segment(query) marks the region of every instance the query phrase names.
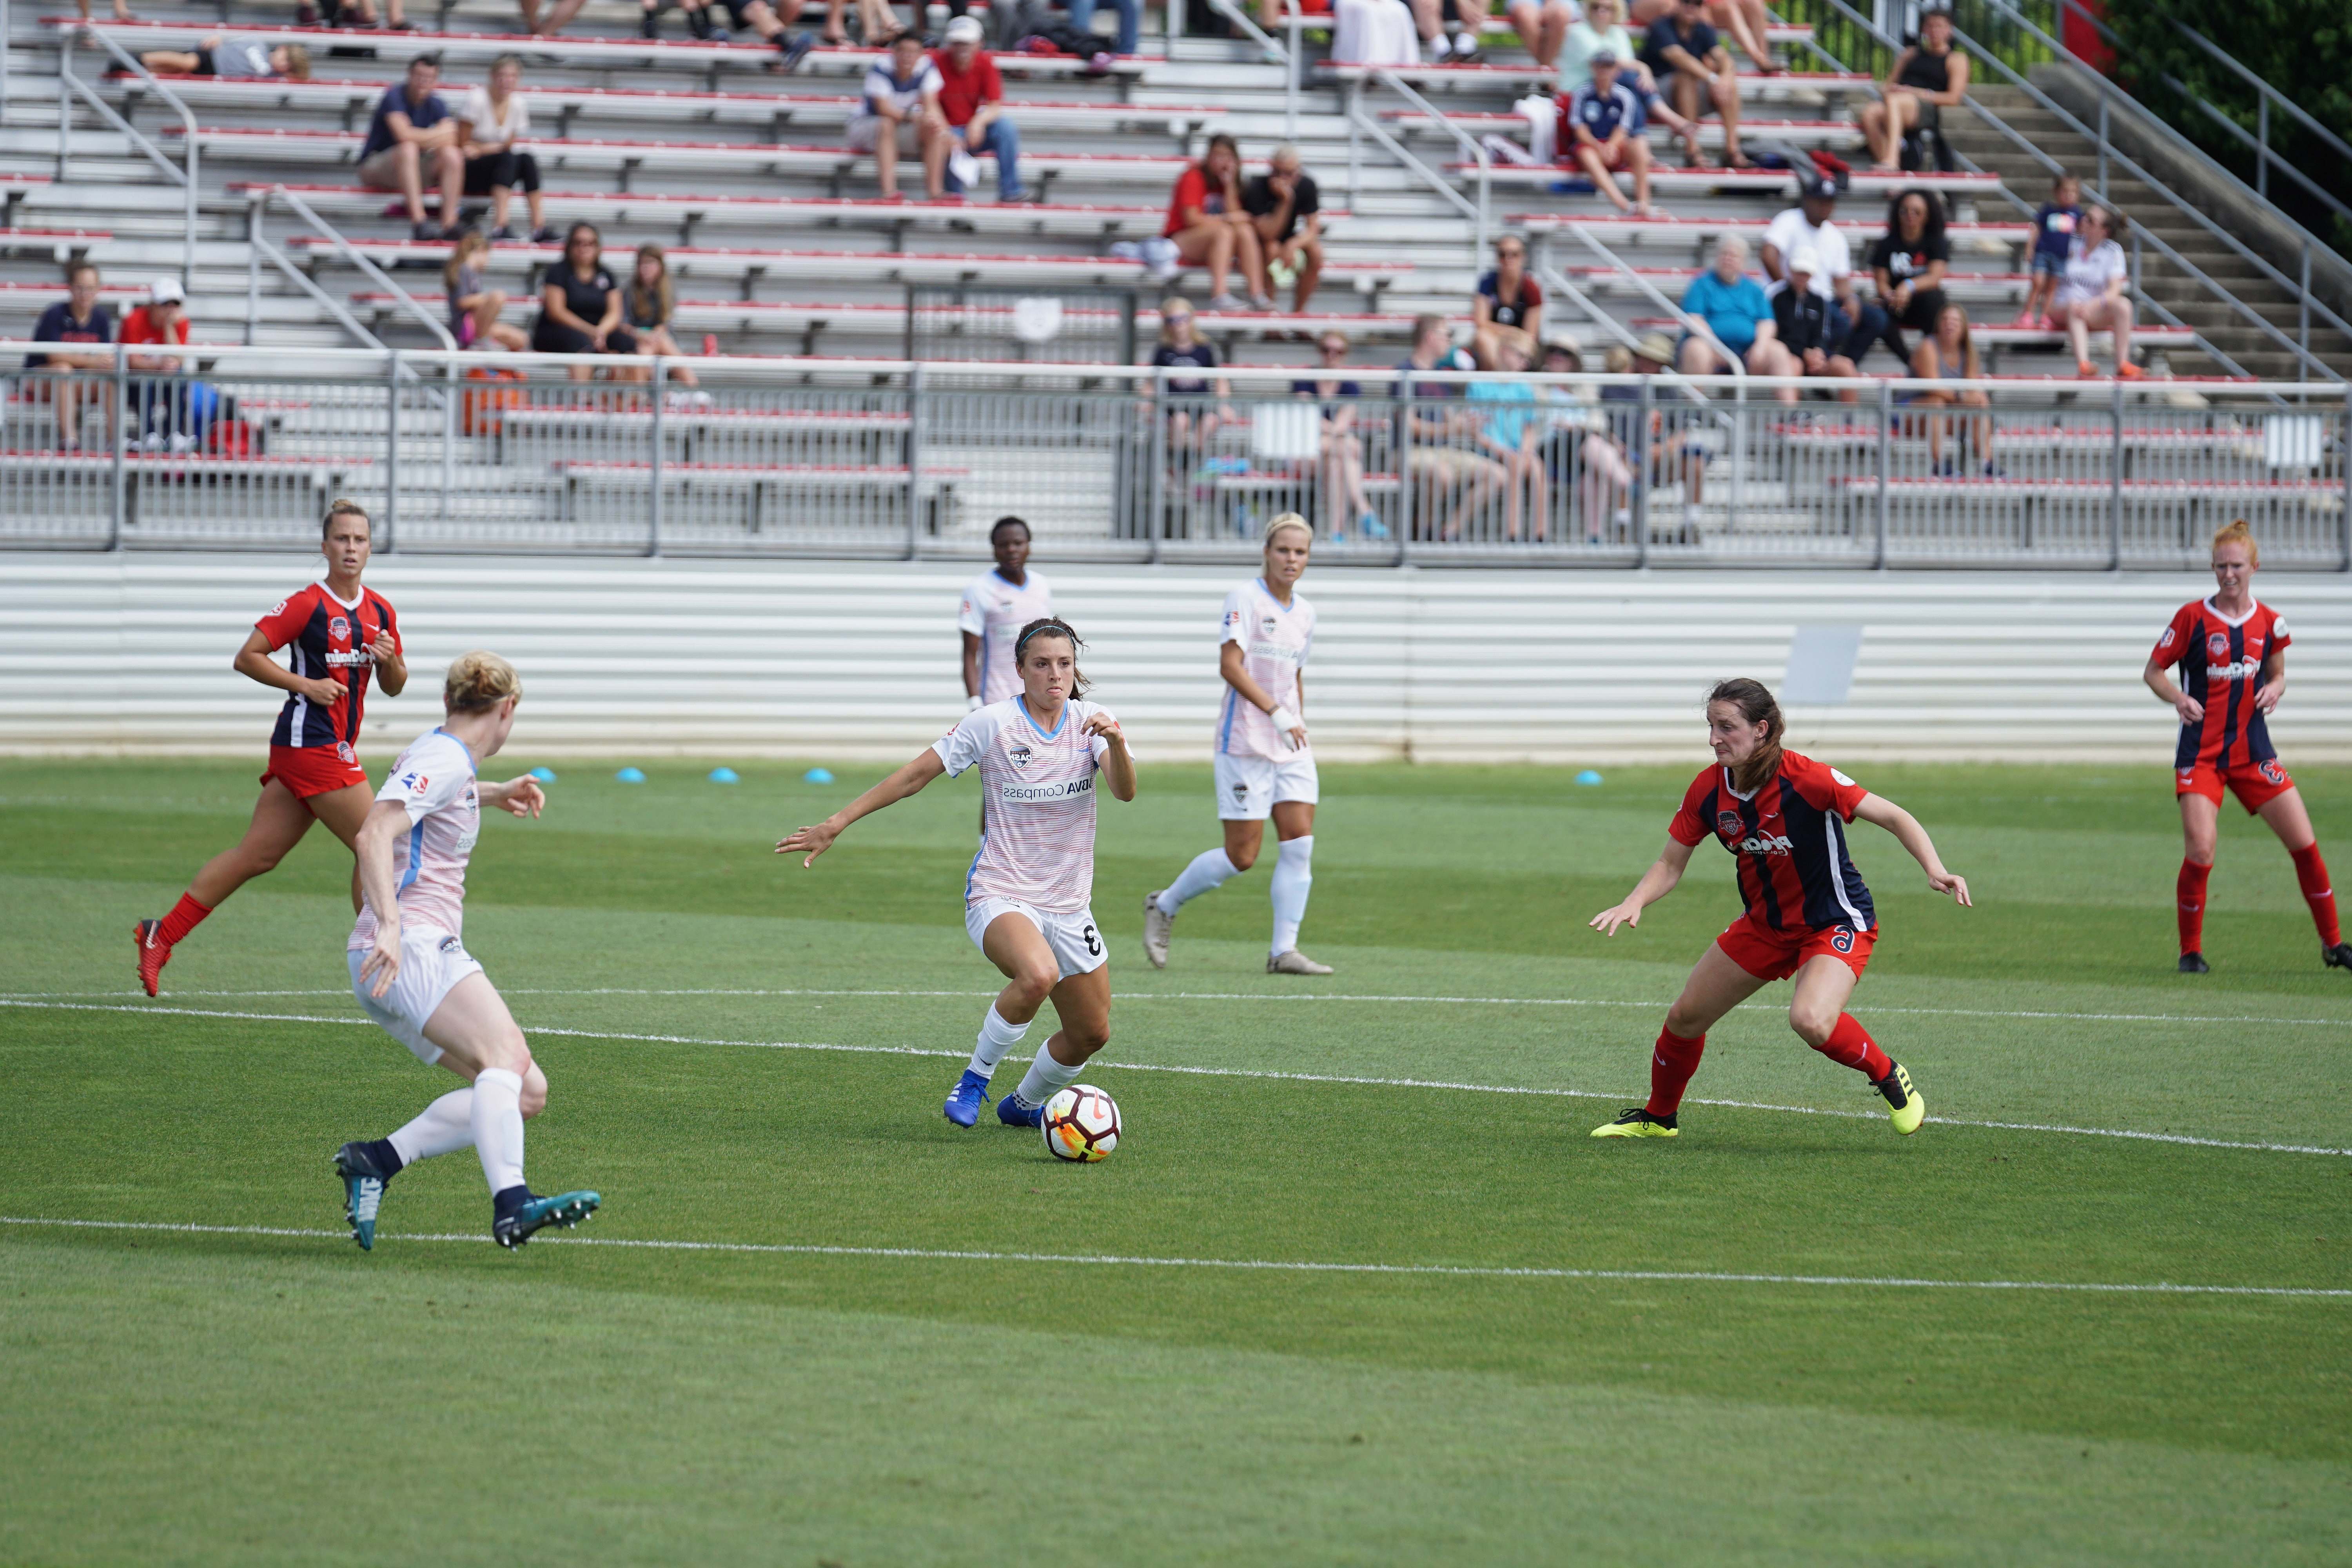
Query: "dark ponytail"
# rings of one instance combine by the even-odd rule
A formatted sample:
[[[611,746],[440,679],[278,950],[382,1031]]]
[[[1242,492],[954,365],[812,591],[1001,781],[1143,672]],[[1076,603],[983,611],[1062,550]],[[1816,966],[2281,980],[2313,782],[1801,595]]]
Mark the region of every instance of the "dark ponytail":
[[[1760,682],[1744,677],[1719,681],[1707,695],[1707,706],[1719,702],[1734,705],[1747,723],[1768,725],[1764,738],[1750,757],[1732,766],[1732,786],[1743,795],[1753,793],[1773,778],[1781,766],[1785,726],[1782,714],[1771,691]]]

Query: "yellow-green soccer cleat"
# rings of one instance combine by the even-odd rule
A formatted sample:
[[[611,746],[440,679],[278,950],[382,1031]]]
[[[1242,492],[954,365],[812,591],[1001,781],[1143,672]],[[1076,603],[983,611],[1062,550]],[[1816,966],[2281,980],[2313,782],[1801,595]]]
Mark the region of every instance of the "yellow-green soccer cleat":
[[[1916,1131],[1925,1119],[1924,1099],[1915,1089],[1906,1069],[1899,1063],[1890,1063],[1890,1072],[1872,1087],[1888,1101],[1893,1126],[1899,1134],[1908,1135]]]
[[[1612,1121],[1593,1130],[1590,1136],[1596,1138],[1671,1138],[1678,1136],[1676,1115],[1654,1116],[1642,1106],[1626,1110]]]

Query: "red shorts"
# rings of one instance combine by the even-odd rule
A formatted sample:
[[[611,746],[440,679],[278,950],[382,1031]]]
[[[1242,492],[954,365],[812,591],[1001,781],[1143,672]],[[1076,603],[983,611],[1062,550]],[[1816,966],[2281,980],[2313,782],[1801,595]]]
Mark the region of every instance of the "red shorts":
[[[2294,786],[2284,765],[2274,759],[2262,763],[2231,764],[2225,770],[2202,762],[2190,768],[2176,770],[2176,797],[2194,794],[2210,800],[2218,806],[2222,799],[2225,784],[2250,815],[2258,812],[2263,805]]]
[[[268,769],[259,778],[265,785],[274,778],[302,800],[353,785],[366,786],[369,781],[363,769],[358,764],[348,743],[340,742],[333,746],[291,747],[270,745]]]
[[[1717,940],[1717,945],[1740,968],[1761,980],[1775,981],[1790,977],[1812,958],[1824,953],[1846,963],[1859,977],[1865,968],[1875,940],[1876,929],[1861,930],[1843,924],[1822,928],[1794,928],[1778,932],[1743,914]]]

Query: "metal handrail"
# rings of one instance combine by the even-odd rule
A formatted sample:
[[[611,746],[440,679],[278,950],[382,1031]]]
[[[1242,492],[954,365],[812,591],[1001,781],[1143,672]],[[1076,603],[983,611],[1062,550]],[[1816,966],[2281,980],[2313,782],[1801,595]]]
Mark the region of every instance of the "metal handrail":
[[[182,282],[184,289],[192,287],[196,247],[199,174],[198,121],[187,104],[161,82],[142,62],[100,29],[69,26],[60,30],[58,169],[60,181],[68,176],[71,160],[73,96],[80,97],[184,188],[185,199]],[[184,169],[172,163],[157,145],[72,71],[77,36],[90,37],[153,89],[159,99],[182,117],[184,128]]]
[[[1273,37],[1232,0],[1208,0],[1212,8],[1243,31],[1285,68],[1286,89],[1286,138],[1297,137],[1300,73],[1295,37],[1288,47]],[[1286,10],[1296,14],[1296,0],[1284,0]]]
[[[1475,160],[1478,170],[1478,195],[1474,212],[1475,230],[1473,257],[1484,260],[1491,225],[1491,157],[1481,141],[1468,135],[1391,68],[1376,68],[1376,79],[1425,115]],[[1381,128],[1378,132],[1383,142],[1402,152],[1402,143],[1396,142]],[[1360,110],[1360,89],[1352,100],[1354,109]]]
[[[389,348],[372,333],[344,306],[331,296],[278,249],[257,231],[249,237],[248,244],[256,255],[269,261],[366,346],[384,352]],[[403,369],[414,379],[417,373],[404,365]]]
[[[1639,274],[1636,269],[1583,228],[1570,230],[1594,253],[1630,280],[1645,297],[1689,331],[1713,344],[1732,365],[1734,377],[1744,382],[1749,373],[1741,357],[1722,342],[1704,318],[1690,314]],[[1547,240],[1560,231],[1555,230],[1546,236]]]
[[[459,345],[442,321],[428,311],[376,263],[358,250],[305,201],[281,184],[270,186],[257,212],[257,219],[268,202],[282,199],[302,219],[317,226],[340,256],[351,262],[379,287],[392,294],[399,306],[421,321],[439,341],[442,347],[454,353]]]

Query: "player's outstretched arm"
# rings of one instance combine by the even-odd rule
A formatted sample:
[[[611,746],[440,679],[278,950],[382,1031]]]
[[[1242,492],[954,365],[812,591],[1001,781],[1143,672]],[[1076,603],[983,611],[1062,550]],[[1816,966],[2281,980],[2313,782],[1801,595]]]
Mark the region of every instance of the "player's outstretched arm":
[[[1122,802],[1133,801],[1137,792],[1136,771],[1122,731],[1117,721],[1107,713],[1097,712],[1089,717],[1083,727],[1084,734],[1105,737],[1108,746],[1101,760],[1101,767],[1113,795]]]
[[[1950,894],[1962,908],[1973,906],[1965,879],[1947,870],[1926,830],[1910,813],[1886,798],[1866,793],[1855,808],[1855,816],[1888,830],[1922,866],[1934,890]]]
[[[777,844],[777,854],[803,853],[805,869],[855,821],[914,795],[945,772],[945,765],[935,750],[928,748],[906,764],[867,790],[848,805],[819,824],[799,827]]]
[[[257,628],[250,632],[233,661],[233,668],[239,673],[265,686],[297,693],[320,707],[331,707],[343,694],[342,685],[330,677],[310,678],[298,675],[270,659],[271,646],[267,636]]]
[[[1695,847],[1685,845],[1670,837],[1656,862],[1649,868],[1625,900],[1592,918],[1589,924],[1605,935],[1613,935],[1620,925],[1637,927],[1643,909],[1670,892],[1679,882],[1685,870]]]
[[[545,805],[545,794],[536,780],[526,774],[502,783],[477,783],[477,793],[480,804],[499,807],[519,816],[538,817]]]
[[[2152,657],[2144,668],[2143,680],[2159,699],[2175,709],[2183,723],[2192,724],[2202,722],[2203,716],[2202,704],[2181,690],[2170,679],[2164,668]]]
[[[373,805],[356,839],[357,872],[362,890],[377,921],[373,943],[361,968],[361,980],[373,981],[371,994],[379,998],[387,994],[399,973],[401,922],[394,869],[393,845],[409,830],[407,808],[401,802],[379,802]]]

